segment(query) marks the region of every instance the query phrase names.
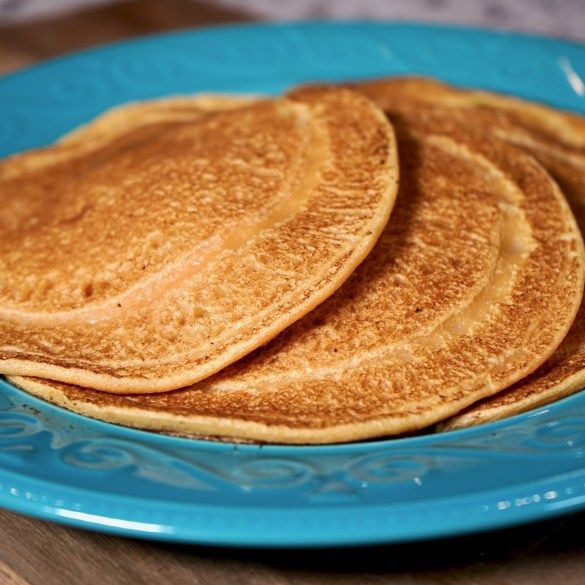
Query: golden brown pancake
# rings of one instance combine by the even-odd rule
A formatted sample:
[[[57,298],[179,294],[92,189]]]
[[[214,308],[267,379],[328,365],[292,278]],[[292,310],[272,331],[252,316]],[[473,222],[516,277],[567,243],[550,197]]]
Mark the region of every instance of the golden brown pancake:
[[[11,380],[34,394],[82,414],[125,425],[190,436],[215,436],[288,443],[333,443],[397,434],[423,428],[447,417],[479,399],[495,393],[535,370],[556,348],[572,323],[581,299],[583,284],[583,245],[573,217],[555,183],[533,158],[498,140],[485,137],[483,130],[462,128],[457,122],[435,117],[432,112],[406,109],[395,116],[401,163],[401,188],[393,215],[376,246],[339,291],[268,344],[210,378],[183,390],[145,396],[113,395],[46,380],[18,377]]]
[[[251,96],[212,94],[199,94],[195,96],[181,96],[123,104],[106,111],[88,123],[76,128],[58,140],[55,144],[48,148],[37,149],[8,159],[10,166],[0,161],[0,181],[13,175],[52,166],[62,161],[66,162],[85,153],[93,152],[130,132],[163,123],[195,122],[202,120],[211,114],[226,110],[230,110],[251,104],[259,99]]]
[[[431,79],[417,78],[396,78],[359,84],[360,90],[390,111],[399,103],[423,102],[448,116],[466,117],[471,123],[475,120],[497,136],[530,152],[551,174],[561,186],[573,210],[582,232],[585,233],[585,119],[575,114],[556,110],[544,105],[483,91],[458,89]],[[574,393],[585,386],[585,306],[581,306],[574,323],[566,337],[551,357],[534,373],[494,396],[478,402],[439,426],[443,430],[466,427],[518,414],[549,403]]]
[[[213,98],[195,102],[187,113],[182,103],[136,105],[110,114],[57,145],[10,158],[0,165],[0,373],[46,377],[116,393],[145,393],[171,390],[207,377],[267,341],[333,293],[370,251],[387,221],[397,190],[396,149],[392,130],[382,112],[367,99],[349,90],[337,88],[301,91],[290,97],[258,101],[235,110],[221,98],[218,111],[212,111]]]

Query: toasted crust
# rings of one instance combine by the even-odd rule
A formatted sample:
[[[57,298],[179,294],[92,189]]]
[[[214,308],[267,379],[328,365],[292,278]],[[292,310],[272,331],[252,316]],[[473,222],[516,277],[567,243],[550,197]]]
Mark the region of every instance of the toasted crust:
[[[166,391],[203,379],[266,342],[333,293],[368,254],[386,224],[396,196],[398,177],[395,138],[385,116],[369,100],[349,90],[325,88],[297,93],[289,98],[255,101],[235,110],[236,99],[207,97],[166,102],[138,104],[108,114],[52,147],[7,159],[0,167],[0,182],[3,225],[0,261],[0,373],[46,377],[114,393],[144,393]]]
[[[456,110],[471,121],[477,119],[498,137],[531,153],[550,173],[560,185],[571,206],[582,232],[585,233],[585,117],[553,109],[544,105],[483,91],[458,89],[430,79],[420,78],[397,78],[368,82],[359,89],[382,106],[386,103],[421,101],[431,103],[434,109]],[[585,388],[585,306],[582,305],[572,326],[563,342],[549,359],[533,373],[495,396],[480,401],[439,425],[439,430],[448,430],[476,425],[518,414],[550,403]]]
[[[198,385],[168,393],[143,396],[119,396],[38,379],[12,378],[13,382],[34,394],[88,416],[135,427],[194,436],[216,436],[285,443],[328,443],[349,441],[408,432],[436,423],[483,397],[489,396],[532,372],[554,351],[571,325],[582,297],[584,270],[583,244],[573,217],[554,182],[533,158],[485,134],[485,129],[468,127],[459,120],[437,116],[424,108],[403,107],[390,112],[398,132],[401,161],[401,188],[393,216],[373,250],[338,292],[267,345]]]

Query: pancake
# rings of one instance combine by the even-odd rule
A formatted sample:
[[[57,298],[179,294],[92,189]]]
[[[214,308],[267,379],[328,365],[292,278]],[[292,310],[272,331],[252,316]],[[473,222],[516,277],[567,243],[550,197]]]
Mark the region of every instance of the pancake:
[[[11,377],[11,381],[34,395],[83,414],[119,424],[187,436],[219,437],[283,443],[323,443],[344,442],[403,433],[427,427],[506,387],[535,370],[556,349],[570,327],[581,300],[583,285],[583,244],[573,216],[553,180],[533,158],[477,129],[464,127],[426,111],[404,109],[394,119],[399,141],[401,184],[393,216],[371,253],[335,294],[272,341],[208,379],[179,391],[139,396],[115,395],[36,378]]]
[[[252,104],[257,99],[250,96],[242,96],[215,94],[201,94],[196,96],[181,96],[137,102],[132,102],[112,108],[86,124],[76,128],[61,138],[49,148],[38,149],[9,158],[10,165],[0,163],[0,181],[35,170],[53,166],[60,162],[67,162],[76,157],[93,152],[127,133],[144,127],[163,123],[194,122],[203,120],[211,114]]]
[[[417,78],[396,78],[359,84],[360,89],[382,107],[395,108],[397,103],[423,102],[431,105],[437,111],[441,109],[445,115],[463,117],[471,121],[476,120],[499,137],[528,151],[547,169],[561,187],[574,213],[582,232],[585,233],[585,118],[572,113],[555,110],[544,105],[484,91],[458,89],[431,79]],[[535,372],[497,395],[478,402],[440,425],[441,430],[455,429],[483,423],[522,413],[565,397],[585,387],[585,306],[581,306],[574,323],[566,337],[552,356]]]
[[[207,377],[269,340],[332,294],[369,252],[387,222],[397,191],[396,147],[393,132],[383,113],[364,97],[339,87],[301,91],[290,97],[261,100],[236,109],[224,97],[214,111],[212,96],[195,102],[187,112],[182,102],[135,105],[109,114],[54,146],[9,158],[0,165],[0,369],[1,373],[45,377],[115,393],[142,393],[168,391]]]

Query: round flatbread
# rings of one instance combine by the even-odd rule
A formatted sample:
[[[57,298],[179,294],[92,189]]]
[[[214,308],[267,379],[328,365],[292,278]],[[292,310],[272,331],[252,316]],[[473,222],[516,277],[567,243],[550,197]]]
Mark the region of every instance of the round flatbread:
[[[368,254],[387,222],[397,192],[397,154],[393,132],[383,113],[366,98],[339,87],[296,92],[293,97],[259,100],[234,109],[234,99],[205,97],[186,104],[187,98],[133,105],[110,113],[54,146],[9,158],[0,164],[0,373],[41,376],[115,393],[145,393],[171,390],[201,380],[263,344],[332,294]]]
[[[382,106],[415,101],[430,103],[435,110],[442,109],[452,115],[463,116],[472,122],[475,118],[498,137],[531,153],[544,166],[560,185],[574,213],[582,232],[585,233],[585,119],[577,114],[556,110],[541,104],[484,91],[459,89],[430,79],[420,78],[396,78],[365,83],[360,89]],[[533,373],[500,393],[476,403],[440,425],[441,430],[461,428],[496,420],[524,412],[550,403],[585,388],[585,306],[582,305],[568,334],[553,355]]]
[[[561,187],[573,211],[582,232],[585,230],[585,119],[577,114],[556,110],[541,104],[485,91],[461,89],[428,78],[394,78],[363,83],[358,87],[381,106],[396,107],[396,103],[425,103],[437,111],[442,110],[443,114],[477,122],[496,136],[529,152],[545,167]],[[537,371],[505,390],[473,405],[438,426],[442,431],[488,422],[521,413],[557,400],[582,389],[585,385],[585,307],[582,306],[568,334],[556,351]]]

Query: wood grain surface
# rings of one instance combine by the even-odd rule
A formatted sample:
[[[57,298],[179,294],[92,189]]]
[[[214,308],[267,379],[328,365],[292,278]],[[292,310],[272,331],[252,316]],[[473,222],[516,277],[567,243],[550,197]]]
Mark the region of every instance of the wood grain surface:
[[[328,550],[269,551],[170,545],[120,538],[58,526],[0,511],[0,584],[58,585],[65,584],[110,585],[130,584],[215,585],[466,585],[583,585],[585,581],[585,532],[582,528],[585,515],[578,515],[560,520],[480,535],[408,545]]]
[[[243,22],[251,19],[246,13],[214,6],[207,3],[190,0],[140,0],[121,3],[58,16],[54,18],[8,26],[0,27],[0,74],[31,64],[40,60],[96,45],[130,38],[152,33],[191,27]]]
[[[354,585],[581,585],[585,584],[585,514],[529,526],[462,538],[406,545],[337,550],[295,551],[259,551],[180,546],[125,539],[73,529],[0,511],[0,585],[111,585],[148,583],[214,585]],[[165,30],[249,20],[248,14],[187,0],[139,0],[57,17],[49,20],[0,28],[0,74],[43,59],[93,45]]]

